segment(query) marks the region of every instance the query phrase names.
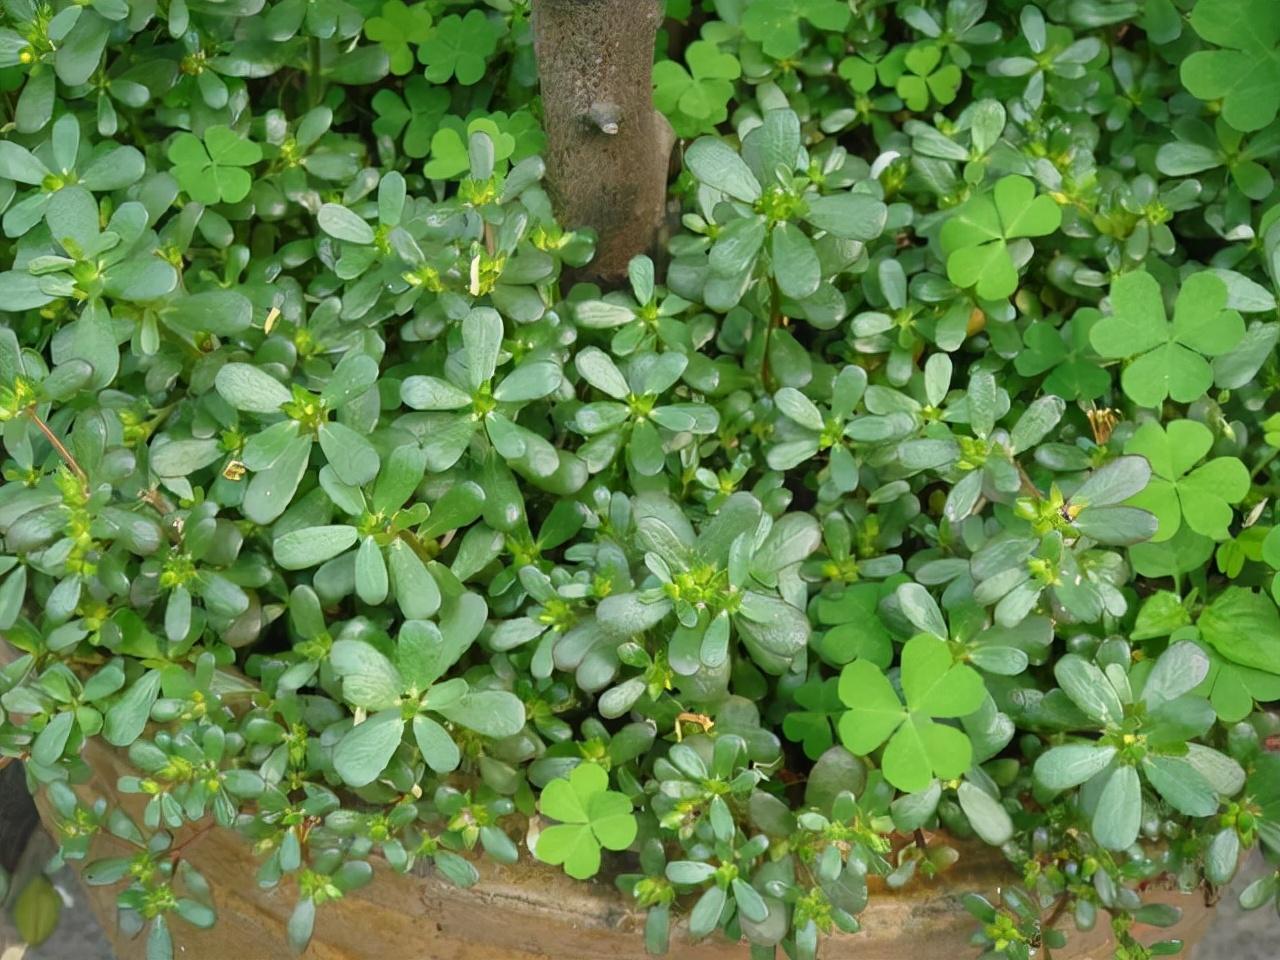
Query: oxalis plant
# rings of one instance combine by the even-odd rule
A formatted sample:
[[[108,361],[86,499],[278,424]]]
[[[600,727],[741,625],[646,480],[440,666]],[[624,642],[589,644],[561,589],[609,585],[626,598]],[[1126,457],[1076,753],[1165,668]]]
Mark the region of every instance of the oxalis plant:
[[[610,230],[556,219],[564,194],[555,82],[531,95],[557,0],[233,0],[227,3],[3,0],[0,69],[0,759],[18,760],[87,882],[116,888],[121,929],[144,938],[149,960],[175,957],[189,926],[215,927],[222,894],[198,873],[200,838],[213,828],[244,835],[243,891],[280,886],[295,902],[287,940],[305,952],[319,911],[388,872],[432,870],[463,888],[518,860],[616,884],[654,954],[722,935],[757,957],[815,958],[828,935],[855,936],[868,901],[911,883],[944,884],[956,859],[1006,857],[1010,880],[995,901],[967,891],[975,957],[1050,960],[1078,931],[1109,924],[1116,960],[1176,955],[1181,941],[1149,935],[1179,918],[1149,892],[1169,887],[1213,899],[1258,848],[1268,868],[1240,897],[1250,910],[1280,903],[1280,514],[1279,198],[1280,5],[1263,0],[668,0],[647,24],[657,33],[654,101],[679,137],[662,238],[611,272],[620,234],[644,232],[629,212]],[[632,116],[605,97],[573,122],[589,144],[630,136]],[[89,782],[103,750],[117,751],[131,772],[106,790]],[[45,903],[21,897],[17,919],[34,938]]]

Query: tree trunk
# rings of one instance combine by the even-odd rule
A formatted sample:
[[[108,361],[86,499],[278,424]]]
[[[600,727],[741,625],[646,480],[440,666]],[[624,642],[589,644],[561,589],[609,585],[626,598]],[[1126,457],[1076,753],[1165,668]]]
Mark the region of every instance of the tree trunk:
[[[665,218],[668,164],[674,136],[667,121],[653,107],[651,75],[656,34],[662,19],[662,0],[534,0],[534,32],[548,136],[548,183],[559,220],[568,228],[591,227],[599,237],[596,259],[583,272],[591,278],[612,281],[624,278],[630,258],[653,248]]]

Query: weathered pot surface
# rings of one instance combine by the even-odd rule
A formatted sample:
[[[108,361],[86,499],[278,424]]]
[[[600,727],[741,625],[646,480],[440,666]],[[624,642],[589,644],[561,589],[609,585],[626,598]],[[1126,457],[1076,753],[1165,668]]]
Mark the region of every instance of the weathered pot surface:
[[[370,886],[319,910],[315,935],[306,955],[314,960],[594,960],[604,957],[637,960],[647,957],[642,938],[643,917],[607,882],[577,882],[548,867],[526,860],[512,867],[480,862],[481,883],[462,890],[430,870],[406,877],[383,868]],[[975,922],[959,903],[960,894],[972,891],[992,895],[1011,878],[1009,865],[990,847],[966,845],[959,863],[934,882],[917,882],[900,892],[875,891],[861,917],[863,933],[826,938],[818,954],[825,960],[957,960],[977,953],[968,943]],[[246,840],[228,829],[210,828],[185,848],[184,854],[212,885],[219,918],[212,930],[201,931],[180,922],[173,923],[176,955],[205,960],[262,960],[290,955],[283,932],[294,903],[291,889],[262,890],[252,881],[258,866]],[[1175,928],[1137,930],[1144,941],[1177,937],[1192,945],[1204,935],[1214,914],[1201,895],[1152,890],[1147,900],[1180,906],[1184,917]],[[95,741],[83,753],[96,777],[81,789],[85,797],[104,796],[136,811],[137,798],[116,795],[116,779],[130,770],[122,755]],[[89,899],[122,960],[145,960],[145,937],[127,937],[116,923],[114,887],[89,887]],[[681,931],[673,931],[671,956],[680,960],[744,960],[748,948],[720,939],[691,944]],[[1069,948],[1054,952],[1055,960],[1112,960],[1108,924],[1102,919],[1091,933],[1070,932]],[[114,838],[103,835],[93,855],[110,856],[125,852]],[[53,827],[52,811],[41,803],[45,824]]]

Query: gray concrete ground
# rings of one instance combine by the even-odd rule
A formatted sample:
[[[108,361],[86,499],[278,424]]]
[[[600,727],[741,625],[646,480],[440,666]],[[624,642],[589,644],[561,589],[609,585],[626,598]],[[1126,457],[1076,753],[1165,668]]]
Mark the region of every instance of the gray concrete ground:
[[[1269,906],[1253,911],[1242,911],[1238,905],[1238,893],[1250,882],[1264,872],[1265,866],[1260,857],[1256,856],[1237,877],[1219,907],[1219,914],[1209,934],[1193,954],[1194,960],[1276,960],[1280,955],[1280,921],[1274,908]]]
[[[1262,871],[1261,860],[1255,860],[1243,871],[1221,903],[1218,917],[1210,935],[1187,960],[1277,960],[1280,956],[1280,921],[1272,907],[1244,913],[1237,905],[1237,892]],[[86,905],[78,882],[70,871],[65,871],[56,878],[56,884],[65,899],[62,917],[54,936],[39,948],[28,949],[25,954],[4,950],[11,941],[6,939],[5,918],[0,917],[0,960],[114,960],[114,955],[103,937],[102,930]]]

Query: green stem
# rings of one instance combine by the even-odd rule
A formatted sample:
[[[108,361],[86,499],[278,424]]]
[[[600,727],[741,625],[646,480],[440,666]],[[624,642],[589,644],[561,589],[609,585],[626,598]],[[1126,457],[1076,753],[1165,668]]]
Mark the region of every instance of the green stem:
[[[761,361],[761,381],[766,390],[773,391],[772,377],[769,365],[769,350],[772,331],[781,321],[781,294],[776,279],[770,275],[769,281],[770,291],[770,305],[769,316],[764,334]]]
[[[308,77],[308,97],[311,108],[319,105],[323,99],[325,90],[322,72],[321,42],[319,38],[311,37],[308,41],[309,56]]]

